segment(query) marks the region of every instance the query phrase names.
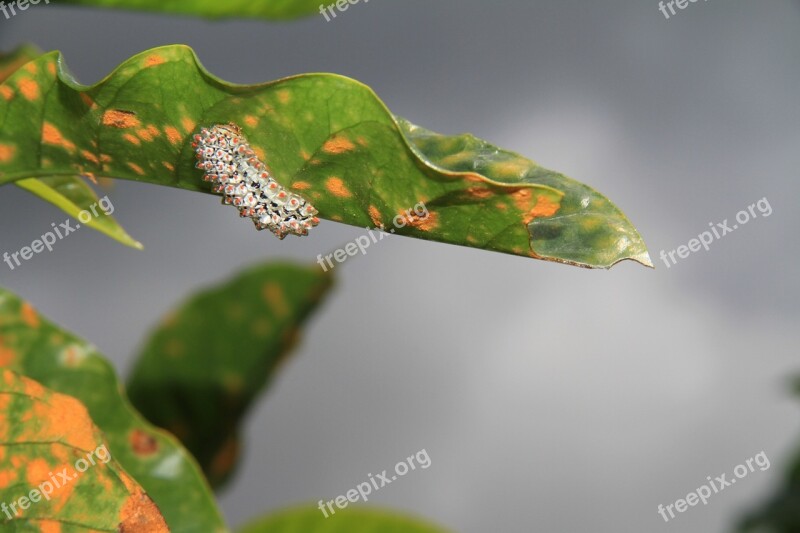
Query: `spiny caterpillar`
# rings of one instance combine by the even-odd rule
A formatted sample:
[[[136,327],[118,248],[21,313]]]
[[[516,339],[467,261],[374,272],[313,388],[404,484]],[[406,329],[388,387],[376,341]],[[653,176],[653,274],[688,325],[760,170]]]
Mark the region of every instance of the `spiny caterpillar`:
[[[310,228],[318,225],[317,210],[302,197],[287,191],[271,177],[264,164],[257,156],[236,124],[216,125],[210,128],[202,128],[199,134],[195,134],[193,143],[198,161],[196,167],[205,171],[204,180],[213,183],[212,191],[223,195],[223,204],[238,207],[241,217],[252,218],[258,230],[268,229],[280,239],[289,234],[301,236],[307,235]]]

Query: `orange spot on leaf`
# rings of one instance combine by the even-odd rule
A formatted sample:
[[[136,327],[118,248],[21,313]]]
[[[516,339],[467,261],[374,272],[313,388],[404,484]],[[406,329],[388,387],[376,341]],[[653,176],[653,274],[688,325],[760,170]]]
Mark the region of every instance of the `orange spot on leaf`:
[[[382,215],[375,205],[369,205],[368,211],[370,218],[372,222],[375,227],[382,227],[383,225],[382,219]]]
[[[10,161],[14,156],[16,152],[16,147],[8,145],[0,144],[0,162],[4,163]]]
[[[527,213],[523,220],[527,224],[531,222],[534,218],[543,217],[549,217],[554,215],[559,210],[560,206],[558,203],[551,202],[549,198],[543,195],[538,195],[535,207]]]
[[[295,190],[306,190],[311,188],[312,186],[310,183],[302,181],[297,181],[291,185],[291,188]]]
[[[164,128],[167,138],[171,144],[175,145],[179,145],[183,138],[180,132],[174,126],[168,126]]]
[[[26,78],[19,82],[19,90],[27,100],[32,101],[38,99],[40,93],[38,84],[35,80]]]
[[[355,149],[355,145],[348,139],[342,136],[338,136],[330,139],[323,144],[322,148],[326,153],[333,154],[339,154],[351,151]]]
[[[325,185],[326,189],[332,194],[337,197],[342,198],[347,198],[352,196],[352,194],[341,179],[337,177],[331,177],[326,180]]]
[[[44,122],[42,128],[42,143],[61,147],[69,151],[73,151],[75,149],[75,145],[70,141],[64,138],[60,131],[52,124],[48,122]]]
[[[112,109],[105,112],[102,119],[102,123],[106,126],[121,128],[131,128],[140,126],[140,122],[134,112],[116,109]]]
[[[33,306],[27,302],[22,304],[21,311],[21,315],[23,322],[27,325],[32,328],[38,328],[40,324],[40,321],[37,313]]]
[[[132,162],[128,162],[127,165],[136,173],[140,175],[145,175],[145,171],[138,165]]]
[[[165,59],[157,54],[151,54],[146,58],[144,63],[147,68],[156,66],[165,63]]]

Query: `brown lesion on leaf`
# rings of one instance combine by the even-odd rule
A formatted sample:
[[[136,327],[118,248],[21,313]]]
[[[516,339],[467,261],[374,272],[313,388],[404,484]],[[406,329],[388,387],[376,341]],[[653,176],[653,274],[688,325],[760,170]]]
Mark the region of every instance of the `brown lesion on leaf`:
[[[552,202],[546,195],[538,195],[536,199],[536,205],[524,216],[523,221],[525,224],[529,224],[533,219],[541,217],[549,217],[554,215],[560,208],[560,204]]]
[[[213,478],[224,478],[231,470],[236,463],[240,453],[240,448],[238,436],[231,434],[226,440],[211,460],[209,472]]]
[[[336,176],[332,176],[326,180],[325,185],[326,189],[333,195],[339,198],[348,198],[352,196],[352,194],[348,188],[345,185],[342,179]]]
[[[265,284],[262,289],[262,294],[273,313],[280,318],[284,318],[290,314],[290,308],[282,286],[273,282]]]
[[[129,489],[130,495],[125,502],[120,511],[118,529],[120,533],[169,533],[169,528],[155,503],[121,470],[119,474]]]
[[[95,108],[95,103],[93,99],[85,92],[81,92],[79,95],[81,99],[87,107],[91,108]]]
[[[323,144],[322,149],[326,153],[335,155],[353,151],[356,147],[350,140],[343,136],[334,136],[328,140]]]
[[[471,187],[465,190],[466,194],[475,199],[484,200],[494,196],[495,192],[491,188],[485,187],[479,187]]]
[[[159,448],[158,441],[154,436],[139,428],[136,428],[129,433],[129,442],[134,453],[139,456],[148,456],[157,452]]]
[[[370,205],[368,209],[368,213],[372,222],[374,227],[383,227],[382,215],[376,206]]]
[[[430,210],[424,218],[419,216],[412,212],[410,215],[405,212],[400,212],[398,215],[405,221],[405,225],[412,227],[420,231],[428,232],[436,229],[439,225],[439,214]]]
[[[103,125],[111,127],[122,128],[130,128],[139,127],[141,124],[136,115],[136,113],[129,111],[117,109],[110,109],[103,114],[102,121]]]

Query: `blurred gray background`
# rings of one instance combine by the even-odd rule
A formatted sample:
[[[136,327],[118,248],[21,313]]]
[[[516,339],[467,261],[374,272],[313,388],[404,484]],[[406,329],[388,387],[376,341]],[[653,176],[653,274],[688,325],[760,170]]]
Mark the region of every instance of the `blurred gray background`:
[[[800,369],[798,354],[798,172],[800,160],[800,4],[787,0],[698,2],[666,21],[653,0],[373,1],[356,5],[329,24],[319,15],[295,23],[227,22],[40,5],[0,24],[0,49],[27,41],[64,52],[69,67],[83,83],[95,83],[133,53],[162,44],[189,43],[212,73],[237,83],[259,82],[308,71],[336,71],[370,84],[395,113],[441,133],[471,132],[592,185],[615,201],[639,228],[650,247],[657,270],[626,262],[609,271],[592,271],[398,237],[386,239],[336,269],[339,287],[307,329],[302,345],[250,419],[246,455],[237,481],[222,497],[223,510],[233,525],[285,505],[334,497],[420,449],[427,449],[433,466],[412,473],[375,494],[370,502],[414,512],[462,532],[722,532],[773,489],[800,434],[799,404],[788,395],[787,379]],[[131,251],[92,231],[82,230],[13,272],[0,263],[0,282],[33,302],[45,314],[96,343],[125,374],[144,335],[163,314],[197,288],[223,280],[252,262],[288,257],[307,262],[364,231],[327,221],[309,238],[278,241],[220,207],[216,197],[121,181],[109,193],[119,220],[147,249]],[[0,254],[28,244],[65,215],[10,185],[0,194]],[[657,256],[766,196],[775,212],[768,218],[759,218],[667,270]],[[772,469],[755,473],[665,525],[657,510],[739,464],[763,450],[772,461]]]

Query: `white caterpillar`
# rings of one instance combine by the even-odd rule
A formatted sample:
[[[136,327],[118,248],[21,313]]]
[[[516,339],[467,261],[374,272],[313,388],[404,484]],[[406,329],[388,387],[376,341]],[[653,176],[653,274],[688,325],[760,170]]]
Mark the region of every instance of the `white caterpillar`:
[[[271,177],[263,162],[259,160],[236,124],[229,124],[203,128],[194,138],[193,146],[198,160],[196,167],[205,171],[204,180],[213,183],[212,191],[223,195],[223,204],[237,206],[241,216],[252,218],[258,230],[268,229],[280,239],[289,234],[301,236],[307,235],[310,228],[318,225],[317,210],[302,197],[287,191]]]

